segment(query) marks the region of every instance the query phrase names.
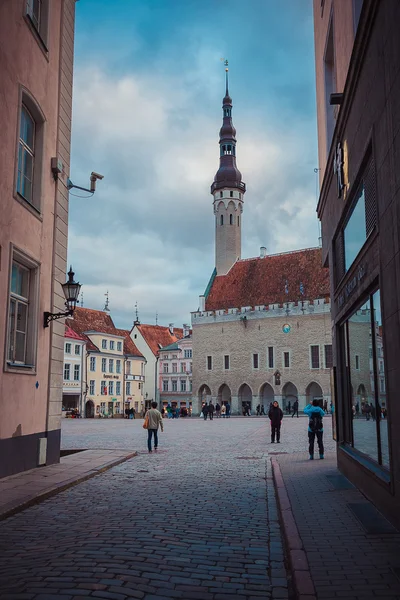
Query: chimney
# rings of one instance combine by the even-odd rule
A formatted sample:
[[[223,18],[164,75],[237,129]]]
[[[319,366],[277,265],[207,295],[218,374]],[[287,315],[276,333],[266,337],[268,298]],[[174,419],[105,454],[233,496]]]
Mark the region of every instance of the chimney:
[[[187,324],[183,324],[183,336],[184,338],[189,337],[190,333],[190,328]]]
[[[175,324],[171,323],[169,325],[169,331],[172,336],[174,333],[174,325]]]
[[[205,310],[205,297],[204,295],[200,295],[199,298],[199,310],[200,312],[204,312]]]
[[[260,246],[260,258],[265,258],[267,254],[267,250],[266,247],[262,246],[261,248]]]

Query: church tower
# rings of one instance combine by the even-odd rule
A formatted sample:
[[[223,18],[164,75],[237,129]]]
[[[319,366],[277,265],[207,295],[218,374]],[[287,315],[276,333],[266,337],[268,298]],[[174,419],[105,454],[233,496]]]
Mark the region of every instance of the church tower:
[[[236,165],[236,130],[233,125],[232,118],[232,101],[228,89],[228,62],[225,60],[226,84],[226,92],[223,101],[223,124],[219,132],[220,158],[220,165],[210,189],[214,199],[213,203],[215,219],[215,236],[216,260],[215,264],[217,275],[225,275],[237,260],[241,258],[241,222],[243,209],[244,195],[246,188],[245,184],[242,180],[242,176]]]

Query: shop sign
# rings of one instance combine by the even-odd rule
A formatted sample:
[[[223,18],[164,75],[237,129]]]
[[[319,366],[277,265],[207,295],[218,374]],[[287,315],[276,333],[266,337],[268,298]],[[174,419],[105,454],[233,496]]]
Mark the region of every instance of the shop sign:
[[[341,294],[339,295],[338,300],[338,306],[340,309],[351,296],[357,288],[362,280],[366,276],[367,269],[365,265],[360,265],[357,271],[352,279],[345,285],[343,290]]]
[[[108,379],[119,379],[119,376],[117,375],[111,375],[103,374],[103,378]]]

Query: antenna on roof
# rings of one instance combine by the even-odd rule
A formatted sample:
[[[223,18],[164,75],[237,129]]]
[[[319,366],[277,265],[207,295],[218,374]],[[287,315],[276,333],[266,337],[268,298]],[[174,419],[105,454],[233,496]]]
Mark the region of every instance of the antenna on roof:
[[[106,312],[110,312],[109,305],[109,294],[108,289],[105,295],[106,299],[104,309],[102,309]]]

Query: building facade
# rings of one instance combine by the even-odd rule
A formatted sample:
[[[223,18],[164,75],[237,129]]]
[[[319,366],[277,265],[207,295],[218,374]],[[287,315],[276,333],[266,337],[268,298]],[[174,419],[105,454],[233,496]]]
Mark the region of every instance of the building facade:
[[[0,154],[0,365],[0,477],[46,464],[59,462],[64,341],[64,322],[55,320],[47,329],[43,327],[43,313],[65,311],[62,285],[66,278],[68,215],[68,198],[67,179],[69,175],[74,37],[75,0],[44,0],[40,2],[22,1],[0,2],[0,79],[2,150]]]
[[[66,324],[65,331],[64,358],[63,379],[62,416],[69,416],[73,414],[83,415],[84,411],[85,390],[83,384],[86,380],[86,342]]]
[[[168,327],[157,325],[140,324],[140,320],[136,319],[130,334],[132,340],[145,359],[146,363],[144,391],[145,406],[149,407],[152,401],[160,402],[159,393],[159,353],[160,349],[174,343],[179,339],[183,337],[183,329],[175,328],[172,323]]]
[[[142,414],[144,407],[143,391],[145,379],[145,359],[130,338],[129,331],[115,328],[111,317],[106,312],[84,308],[77,308],[72,319],[67,320],[69,327],[78,335],[86,341],[86,380],[83,381],[84,407],[82,414],[85,418],[105,418],[124,417],[126,409],[134,408],[138,414]]]
[[[301,408],[314,398],[330,406],[332,354],[328,269],[322,268],[320,248],[315,248],[268,256],[265,248],[261,248],[259,257],[241,260],[241,232],[244,195],[246,188],[236,164],[236,131],[232,119],[232,103],[226,78],[226,92],[223,101],[223,123],[220,133],[220,164],[211,187],[214,202],[216,261],[214,270],[204,295],[200,297],[200,309],[192,314],[193,344],[193,412],[199,414],[202,404],[206,400],[230,403],[233,414],[242,414],[244,406],[251,405],[253,412],[259,403],[267,409],[272,401],[277,400],[283,409],[289,409],[297,399]]]
[[[321,180],[318,214],[322,224],[323,262],[330,270],[333,330],[333,357],[335,366],[338,458],[339,467],[395,524],[400,525],[400,445],[397,440],[397,429],[400,424],[400,404],[397,397],[400,380],[398,358],[400,351],[400,286],[399,219],[400,61],[398,34],[400,23],[400,4],[396,1],[378,2],[371,0],[344,2],[337,0],[314,1],[314,15],[319,153]],[[360,416],[367,403],[371,407],[376,420]],[[353,407],[359,408],[358,418],[353,419]]]
[[[172,407],[192,409],[192,340],[189,329],[184,326],[184,337],[176,342],[159,350],[159,380],[158,384],[159,390],[160,405],[165,408],[169,405]]]

